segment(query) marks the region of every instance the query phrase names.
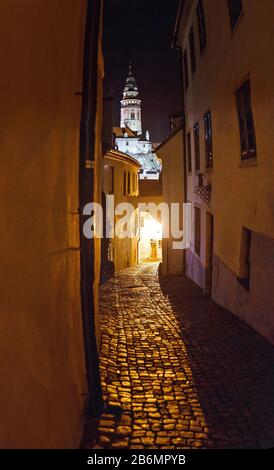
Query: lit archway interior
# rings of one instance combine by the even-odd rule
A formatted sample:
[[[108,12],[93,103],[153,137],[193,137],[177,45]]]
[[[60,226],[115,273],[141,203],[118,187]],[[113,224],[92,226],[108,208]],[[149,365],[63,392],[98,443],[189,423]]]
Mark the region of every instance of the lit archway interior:
[[[158,221],[150,214],[147,212],[141,212],[139,222],[139,232],[140,236],[139,241],[139,248],[138,252],[139,262],[146,261],[162,261],[162,224]]]

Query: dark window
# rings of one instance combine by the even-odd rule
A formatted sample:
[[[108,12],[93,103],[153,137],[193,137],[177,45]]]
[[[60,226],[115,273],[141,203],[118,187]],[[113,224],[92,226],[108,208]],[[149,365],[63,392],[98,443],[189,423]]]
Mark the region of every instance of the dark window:
[[[124,174],[123,187],[123,194],[126,195],[127,193],[127,174],[124,170]]]
[[[188,66],[188,60],[187,51],[186,49],[183,55],[183,65],[184,77],[185,91],[188,87],[189,83]]]
[[[191,172],[192,170],[192,161],[191,144],[191,135],[189,132],[187,135],[187,150],[188,166],[188,171]]]
[[[238,90],[236,93],[237,105],[238,116],[239,122],[240,138],[241,146],[241,159],[244,160],[256,157],[256,142],[255,133],[252,110],[251,107],[250,82],[249,78]]]
[[[252,231],[242,226],[241,240],[240,257],[240,264],[239,275],[238,280],[245,289],[249,292],[250,284],[251,259]]]
[[[197,14],[198,26],[199,36],[200,50],[202,53],[204,49],[205,49],[207,41],[206,32],[206,27],[204,13],[203,2],[204,1],[200,0],[199,1],[197,8]]]
[[[201,209],[198,207],[194,207],[195,223],[195,238],[194,249],[196,254],[200,256],[201,240]]]
[[[195,169],[196,171],[200,169],[200,151],[199,132],[199,123],[196,123],[193,129],[194,131],[194,142],[195,160]]]
[[[135,119],[135,115],[134,112],[131,112],[131,119]]]
[[[195,50],[195,46],[194,31],[192,26],[189,35],[190,54],[191,62],[191,66],[192,74],[195,72],[196,68],[196,59]]]
[[[242,0],[228,0],[228,6],[230,17],[231,24],[232,30],[236,24],[241,13],[243,9],[242,4]]]
[[[109,194],[114,194],[114,168],[113,166],[109,166]]]
[[[128,173],[128,186],[127,191],[128,189],[128,194],[132,193],[131,192],[131,175],[132,174]]]
[[[204,121],[205,141],[205,149],[206,163],[206,167],[209,168],[213,167],[213,160],[212,139],[212,128],[211,113],[209,110],[204,116]]]

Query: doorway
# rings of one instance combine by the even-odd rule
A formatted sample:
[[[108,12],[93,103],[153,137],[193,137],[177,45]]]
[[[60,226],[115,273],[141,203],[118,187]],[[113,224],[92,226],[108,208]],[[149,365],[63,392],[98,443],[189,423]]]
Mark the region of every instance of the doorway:
[[[206,215],[206,289],[205,289],[207,294],[208,293],[211,297],[212,287],[213,264],[213,260],[214,238],[214,219],[213,215],[209,212],[207,212]]]

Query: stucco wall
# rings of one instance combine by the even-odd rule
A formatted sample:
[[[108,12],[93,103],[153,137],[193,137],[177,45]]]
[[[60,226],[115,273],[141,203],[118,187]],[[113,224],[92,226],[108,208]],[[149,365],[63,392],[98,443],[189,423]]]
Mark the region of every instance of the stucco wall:
[[[87,391],[80,304],[79,227],[78,215],[79,131],[81,98],[74,93],[82,88],[82,61],[85,24],[86,0],[8,0],[0,0],[0,52],[1,68],[0,151],[1,155],[0,194],[1,229],[0,240],[0,306],[1,316],[0,339],[1,384],[0,393],[0,447],[77,447],[80,441],[83,422],[83,393]]]
[[[181,203],[181,216],[183,208],[182,204],[184,202],[184,163],[183,140],[183,131],[179,130],[165,143],[156,150],[157,157],[161,159],[163,164],[162,175],[163,201],[169,205],[169,209],[171,210],[171,203]],[[172,233],[168,239],[163,238],[163,256],[161,273],[164,275],[182,274],[184,271],[184,254],[183,250],[173,249],[173,244]],[[180,229],[183,229],[182,220],[180,216]]]
[[[217,255],[214,256],[213,283],[213,297],[216,302],[223,305],[229,310],[237,314],[241,319],[245,321],[274,344],[274,301],[273,290],[274,268],[273,260],[274,258],[274,240],[256,233],[252,237],[250,265],[251,266],[250,285],[250,290],[248,293],[237,279],[236,275],[222,261]]]
[[[191,132],[192,154],[192,172],[187,175],[188,200],[201,207],[201,253],[198,261],[194,251],[194,226],[193,230],[193,244],[189,258],[191,264],[188,268],[191,277],[205,288],[205,277],[202,273],[207,269],[206,212],[211,212],[214,217],[214,255],[226,268],[228,278],[232,272],[235,279],[239,273],[240,241],[241,227],[245,227],[265,237],[274,238],[274,186],[273,182],[274,168],[273,144],[274,140],[273,115],[274,103],[273,85],[274,79],[273,46],[273,31],[274,1],[243,0],[243,14],[232,32],[227,2],[216,0],[203,0],[207,35],[207,44],[204,52],[200,54],[196,11],[197,1],[186,0],[188,15],[184,17],[184,25],[180,29],[178,43],[182,46],[182,50],[188,49],[189,84],[185,97],[186,132]],[[253,165],[242,165],[240,159],[240,143],[238,119],[236,106],[235,91],[249,75],[251,86],[251,97],[257,148],[257,162]],[[273,314],[263,300],[264,294],[270,303],[267,278],[274,275],[265,257],[262,261],[265,275],[260,285],[261,296],[256,297],[257,284],[252,285],[248,301],[243,303],[241,316],[260,331],[264,330],[265,335],[272,335],[263,324],[272,325]],[[205,174],[205,184],[212,183],[212,195],[211,204],[207,204],[193,191],[197,181],[194,169],[194,151],[193,126],[198,120],[200,124],[200,148],[201,172]],[[205,151],[203,114],[211,110],[212,120],[214,166],[212,172],[205,169]],[[194,28],[197,68],[192,76],[191,72],[188,36],[192,24]],[[223,278],[224,284],[215,299],[221,304],[227,306],[227,297],[231,296],[230,289]],[[236,304],[241,302],[241,296],[235,288],[229,306],[236,315],[240,314]],[[261,311],[260,321],[254,310]],[[259,267],[259,257],[254,262]]]
[[[114,207],[116,208],[119,203],[130,203],[135,209],[137,205],[139,187],[138,186],[138,176],[139,164],[132,164],[123,159],[111,158],[106,155],[104,158],[104,166],[112,166],[114,169]],[[112,246],[114,257],[115,272],[121,270],[136,264],[138,261],[138,238],[120,238],[116,235],[112,242]],[[130,194],[124,194],[124,173],[131,174],[131,189]],[[106,194],[108,193],[108,185],[106,179],[107,172],[104,172],[105,177],[103,186]],[[117,223],[121,216],[115,216],[115,222]],[[136,186],[133,188],[133,178],[135,178]],[[128,175],[126,178],[126,182],[128,185]]]

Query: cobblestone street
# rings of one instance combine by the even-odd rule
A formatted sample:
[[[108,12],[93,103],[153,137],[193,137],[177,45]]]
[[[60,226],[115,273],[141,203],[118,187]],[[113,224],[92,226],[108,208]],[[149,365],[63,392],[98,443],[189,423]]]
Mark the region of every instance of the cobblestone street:
[[[92,446],[98,448],[158,448],[162,449],[187,448],[266,448],[274,445],[274,348],[242,322],[219,307],[205,296],[200,289],[189,280],[182,277],[158,278],[158,264],[150,262],[121,272],[101,287],[101,301],[102,341],[100,363],[103,391],[106,407],[99,423],[96,441]]]

